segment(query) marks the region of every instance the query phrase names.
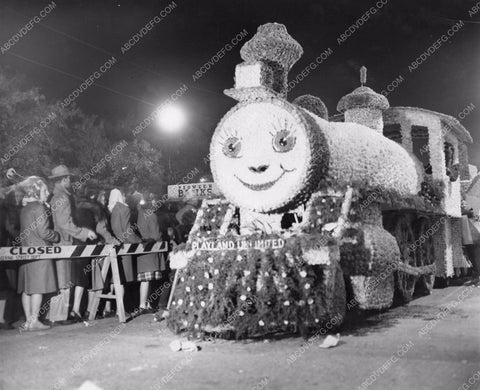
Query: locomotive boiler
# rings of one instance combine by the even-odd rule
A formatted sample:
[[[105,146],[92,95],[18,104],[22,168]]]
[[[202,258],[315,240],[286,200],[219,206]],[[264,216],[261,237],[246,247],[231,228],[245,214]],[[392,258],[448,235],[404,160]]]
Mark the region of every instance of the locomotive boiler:
[[[237,65],[234,88],[224,91],[239,102],[221,120],[212,137],[209,156],[214,179],[224,198],[204,200],[186,246],[172,256],[174,266],[182,265],[169,324],[177,330],[199,330],[221,334],[233,332],[239,337],[287,331],[309,331],[334,322],[340,324],[351,307],[363,310],[388,308],[395,301],[408,302],[415,292],[431,293],[435,277],[449,276],[453,268],[453,258],[459,253],[458,219],[460,211],[460,183],[466,164],[465,143],[472,142],[468,132],[453,118],[432,111],[402,107],[391,108],[387,99],[366,86],[366,68],[361,70],[361,86],[340,100],[337,109],[341,114],[329,118],[327,109],[319,98],[307,94],[288,102],[288,72],[303,53],[301,46],[289,35],[283,25],[271,23],[259,27],[256,35],[240,49],[243,63]]]

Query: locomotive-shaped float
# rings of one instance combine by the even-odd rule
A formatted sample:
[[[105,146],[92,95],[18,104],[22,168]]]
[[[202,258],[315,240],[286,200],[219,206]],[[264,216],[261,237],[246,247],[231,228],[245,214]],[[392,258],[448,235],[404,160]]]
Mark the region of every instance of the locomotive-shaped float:
[[[391,108],[385,97],[364,86],[366,69],[361,70],[362,86],[341,99],[337,108],[342,113],[329,119],[326,107],[319,98],[307,94],[290,102],[286,99],[288,72],[303,53],[301,46],[289,36],[284,25],[272,23],[259,27],[257,34],[241,48],[242,63],[236,67],[234,88],[224,92],[239,101],[220,121],[211,140],[210,158],[213,177],[224,198],[204,200],[186,246],[172,256],[172,264],[180,268],[168,325],[177,330],[216,332],[222,335],[233,332],[239,337],[303,330],[314,330],[328,323],[340,324],[348,306],[363,310],[388,308],[396,298],[408,302],[416,290],[430,293],[435,277],[451,276],[456,256],[462,259],[460,219],[460,179],[469,173],[465,143],[472,142],[469,133],[452,117],[422,109],[399,107]]]

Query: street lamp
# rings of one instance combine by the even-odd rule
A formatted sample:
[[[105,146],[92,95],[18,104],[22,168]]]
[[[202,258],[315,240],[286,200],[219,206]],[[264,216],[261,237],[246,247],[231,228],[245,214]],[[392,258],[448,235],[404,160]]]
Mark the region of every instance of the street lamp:
[[[182,130],[186,123],[186,115],[184,111],[181,106],[170,103],[161,105],[156,111],[155,116],[155,122],[158,128],[164,132],[173,134],[178,132]],[[169,182],[174,181],[174,176],[171,159],[172,153],[172,148],[165,148],[168,163],[169,177]]]
[[[181,130],[184,126],[186,122],[186,116],[184,110],[180,106],[172,104],[163,105],[157,109],[156,118],[156,123],[159,128],[169,133],[175,133]]]

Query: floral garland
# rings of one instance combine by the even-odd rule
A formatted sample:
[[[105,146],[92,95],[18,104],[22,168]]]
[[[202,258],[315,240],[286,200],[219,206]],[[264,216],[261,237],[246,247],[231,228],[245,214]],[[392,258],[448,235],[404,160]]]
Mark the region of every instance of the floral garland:
[[[442,200],[444,199],[445,189],[445,185],[444,181],[440,180],[431,180],[429,181],[425,181],[421,183],[421,189],[418,195],[424,199],[426,203],[436,207],[440,205]]]
[[[289,332],[296,331],[300,325],[305,329],[318,328],[325,321],[344,310],[345,301],[342,307],[333,307],[334,303],[328,299],[334,294],[345,296],[345,290],[336,286],[338,291],[325,291],[334,287],[332,281],[324,277],[325,270],[334,270],[340,275],[338,260],[331,256],[330,264],[318,265],[307,265],[302,256],[307,250],[319,248],[318,242],[322,242],[335,254],[333,240],[321,234],[312,235],[292,236],[285,240],[285,246],[281,249],[251,249],[228,251],[199,251],[187,267],[179,271],[180,275],[170,316],[168,320],[169,326],[178,332],[186,331],[191,333],[215,329],[223,338],[228,334],[227,330],[234,330],[236,338],[258,336],[278,332]],[[252,240],[271,239],[276,241],[283,238],[279,235],[255,235],[248,238]],[[185,248],[191,250],[191,243]]]

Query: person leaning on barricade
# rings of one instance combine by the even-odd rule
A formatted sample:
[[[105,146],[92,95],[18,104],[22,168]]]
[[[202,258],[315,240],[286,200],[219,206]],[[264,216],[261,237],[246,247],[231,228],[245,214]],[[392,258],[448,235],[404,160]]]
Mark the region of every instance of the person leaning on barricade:
[[[85,189],[85,195],[77,202],[76,213],[76,222],[79,227],[87,228],[96,232],[98,236],[95,240],[87,240],[86,245],[108,244],[109,245],[119,245],[119,241],[110,233],[108,226],[107,214],[102,204],[96,199],[97,195],[95,191],[91,189]],[[88,302],[87,309],[82,317],[84,321],[88,319],[94,303],[95,291],[103,290],[104,286],[104,282],[102,278],[101,271],[104,262],[104,258],[96,257],[98,258],[87,259],[86,263],[83,268],[83,272],[88,281]]]
[[[73,245],[73,237],[83,242],[89,239],[94,240],[97,236],[95,232],[89,229],[79,227],[73,222],[72,215],[72,211],[73,201],[71,193],[71,174],[66,166],[60,165],[52,169],[52,174],[49,178],[54,182],[54,195],[50,202],[52,209],[54,227],[60,234],[60,240],[59,245]],[[60,290],[58,297],[53,298],[50,307],[49,319],[52,323],[65,324],[81,321],[81,317],[78,311],[83,293],[84,289],[81,285],[83,278],[83,270],[73,265],[74,259],[64,259],[56,261],[56,266],[58,282]],[[70,287],[75,286],[75,291],[73,311],[69,314]]]
[[[135,234],[133,226],[130,223],[130,209],[125,200],[125,194],[117,188],[113,188],[110,193],[108,208],[111,214],[111,224],[112,230],[116,238],[122,243],[129,244],[140,243],[141,239]],[[122,300],[124,296],[124,284],[127,283],[135,282],[134,267],[132,256],[122,256],[119,264],[120,278],[122,283],[119,291],[115,292]]]
[[[18,292],[22,294],[22,303],[26,318],[25,323],[21,325],[21,330],[32,331],[49,329],[49,326],[43,324],[39,319],[39,314],[43,297],[43,294],[51,293],[57,291],[57,285],[53,260],[47,259],[22,262],[19,268]],[[43,179],[31,176],[22,185],[25,192],[22,202],[22,207],[20,216],[21,232],[29,232],[21,235],[21,246],[48,246],[59,241],[60,237],[59,233],[50,229],[46,203],[49,193],[47,185]]]
[[[101,208],[103,216],[105,214],[105,220],[101,220],[97,225],[96,231],[105,239],[106,243],[117,245],[121,242],[114,237],[110,222],[110,212],[108,208],[108,203],[109,193],[102,189],[97,196],[97,201]],[[104,285],[104,281],[102,278],[100,267],[96,266],[92,276],[92,281],[93,289]],[[101,317],[105,318],[114,317],[115,313],[112,309],[112,304],[111,300],[107,300],[104,307]],[[110,283],[109,295],[113,295],[114,290],[114,286]]]

